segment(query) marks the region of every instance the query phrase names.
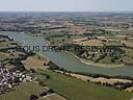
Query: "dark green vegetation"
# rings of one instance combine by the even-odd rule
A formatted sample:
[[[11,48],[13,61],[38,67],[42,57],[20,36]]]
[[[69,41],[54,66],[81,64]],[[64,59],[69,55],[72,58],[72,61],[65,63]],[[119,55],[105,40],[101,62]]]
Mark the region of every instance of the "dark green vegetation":
[[[56,73],[48,70],[49,71],[40,72],[41,74],[37,77],[40,77],[41,80],[43,80],[43,82],[51,88],[55,89],[53,90],[60,94],[70,99],[71,100],[129,100],[133,95],[133,94],[128,93],[123,91],[115,90],[116,89],[101,86],[90,83],[75,79],[76,78],[73,78]],[[44,78],[44,77],[46,74],[49,75],[50,78],[48,79]]]

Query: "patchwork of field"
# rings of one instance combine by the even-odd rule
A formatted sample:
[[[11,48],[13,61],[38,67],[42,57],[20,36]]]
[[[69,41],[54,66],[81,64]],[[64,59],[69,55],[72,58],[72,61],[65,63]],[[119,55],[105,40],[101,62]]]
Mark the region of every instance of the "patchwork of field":
[[[15,13],[12,15],[4,13],[6,15],[0,14],[0,31],[3,32],[0,36],[0,100],[34,100],[31,98],[33,95],[36,99],[35,100],[132,100],[133,96],[133,82],[132,78],[133,54],[133,24],[132,22],[133,18],[133,14],[120,14],[112,13],[108,14],[80,13],[41,13],[36,14],[30,13]],[[66,52],[62,52],[54,53],[48,52],[48,57],[51,61],[44,57],[42,57],[46,55],[38,52],[27,52],[22,46],[26,45],[33,46],[35,45],[42,46],[46,44],[49,46],[53,46],[54,45],[60,48]],[[10,36],[5,36],[6,33]],[[19,41],[20,45],[17,43]],[[119,75],[121,76],[114,76]]]
[[[92,39],[94,40],[88,40],[76,42],[76,44],[82,45],[85,46],[104,46],[104,42],[103,42],[100,40]]]

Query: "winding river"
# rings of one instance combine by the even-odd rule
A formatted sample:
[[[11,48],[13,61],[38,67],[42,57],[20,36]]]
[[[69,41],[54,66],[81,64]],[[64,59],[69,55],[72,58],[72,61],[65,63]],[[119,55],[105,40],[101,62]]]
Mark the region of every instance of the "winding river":
[[[39,53],[42,55],[46,56],[52,61],[60,67],[65,69],[69,71],[85,73],[92,73],[97,74],[110,75],[115,76],[119,75],[124,76],[128,76],[133,77],[133,66],[129,66],[114,68],[109,68],[99,67],[83,64],[85,63],[80,62],[77,58],[70,54],[63,52],[40,52],[42,51],[38,52]],[[48,43],[47,42],[44,38],[45,37],[38,37],[24,33],[16,32],[0,32],[0,34],[7,35],[11,38],[12,38],[19,43],[23,45],[34,46],[34,45],[45,46],[43,45]]]

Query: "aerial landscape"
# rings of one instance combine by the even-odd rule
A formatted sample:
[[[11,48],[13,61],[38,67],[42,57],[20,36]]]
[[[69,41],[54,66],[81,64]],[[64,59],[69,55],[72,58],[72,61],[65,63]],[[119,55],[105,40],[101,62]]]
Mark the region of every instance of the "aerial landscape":
[[[133,100],[133,12],[109,12],[105,11],[100,12],[92,11],[69,11],[71,12],[63,11],[48,12],[42,11],[43,12],[31,11],[12,11],[14,12],[6,11],[1,11],[0,14],[0,100]]]

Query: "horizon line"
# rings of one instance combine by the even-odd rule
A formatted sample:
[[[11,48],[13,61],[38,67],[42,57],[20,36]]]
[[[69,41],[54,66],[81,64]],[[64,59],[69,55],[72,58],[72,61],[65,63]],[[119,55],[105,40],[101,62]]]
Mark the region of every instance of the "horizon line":
[[[21,11],[23,10],[18,11],[14,10],[15,11],[11,10],[13,11],[6,11],[2,10],[4,11],[0,11],[0,13],[133,13],[133,11],[35,11],[29,10]]]

